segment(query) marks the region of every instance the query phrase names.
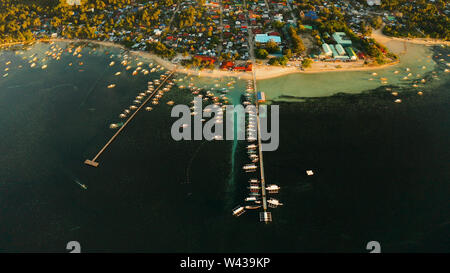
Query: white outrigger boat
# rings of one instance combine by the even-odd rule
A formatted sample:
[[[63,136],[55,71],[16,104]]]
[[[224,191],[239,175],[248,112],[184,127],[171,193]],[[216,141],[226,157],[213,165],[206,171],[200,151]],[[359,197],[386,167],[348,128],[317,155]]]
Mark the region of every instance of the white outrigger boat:
[[[238,207],[237,207],[234,209],[233,210],[232,214],[237,217],[243,214],[245,211],[244,207],[240,206]]]

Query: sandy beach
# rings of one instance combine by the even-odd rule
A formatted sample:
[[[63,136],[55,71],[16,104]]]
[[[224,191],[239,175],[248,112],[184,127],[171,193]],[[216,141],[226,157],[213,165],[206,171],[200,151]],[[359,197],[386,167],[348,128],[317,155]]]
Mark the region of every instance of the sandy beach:
[[[348,71],[365,71],[381,69],[397,64],[398,61],[383,65],[365,65],[363,61],[362,60],[355,62],[326,62],[320,61],[314,62],[310,68],[303,70],[294,65],[299,63],[293,63],[289,66],[284,67],[280,66],[272,66],[261,64],[255,64],[254,67],[256,78],[258,80],[269,79],[295,73],[306,73],[304,74],[318,73]],[[224,77],[234,77],[242,79],[252,79],[252,73],[248,72],[242,72],[218,70],[210,70],[206,69],[202,70],[194,69],[189,69],[173,63],[149,52],[129,50],[123,46],[119,44],[111,42],[91,40],[64,39],[56,38],[49,40],[55,42],[81,42],[98,44],[103,46],[119,48],[124,50],[128,50],[131,54],[145,58],[151,59],[162,65],[168,69],[181,73],[205,77],[219,78]]]
[[[410,43],[426,45],[443,45],[450,46],[450,42],[437,39],[427,38],[406,38],[390,37],[383,34],[382,31],[383,26],[377,30],[373,30],[371,37],[378,41],[380,43],[385,45],[387,43],[391,41],[397,41]],[[387,44],[386,46],[389,48]]]
[[[316,73],[353,71],[366,71],[382,69],[398,64],[398,61],[382,65],[367,65],[361,60],[354,62],[334,62],[314,61],[311,67],[303,70],[298,67],[298,63],[293,62],[288,66],[284,67],[280,66],[271,66],[263,64],[255,64],[253,67],[255,71],[256,79],[259,80],[274,78],[296,73],[303,73],[307,74]],[[189,69],[173,63],[149,52],[130,50],[119,44],[106,41],[79,39],[52,38],[48,40],[39,40],[42,42],[63,42],[76,43],[80,42],[89,43],[94,43],[102,46],[119,48],[130,52],[130,54],[153,60],[167,69],[181,73],[205,77],[219,78],[224,77],[234,77],[242,79],[252,79],[252,73],[248,72],[241,72],[218,70],[207,70]],[[410,39],[389,37],[383,34],[380,29],[373,31],[372,37],[376,39],[381,44],[385,45],[389,48],[388,42],[393,40],[419,44],[430,45],[444,44],[448,46],[450,42],[430,39]],[[11,43],[10,45],[21,43]]]

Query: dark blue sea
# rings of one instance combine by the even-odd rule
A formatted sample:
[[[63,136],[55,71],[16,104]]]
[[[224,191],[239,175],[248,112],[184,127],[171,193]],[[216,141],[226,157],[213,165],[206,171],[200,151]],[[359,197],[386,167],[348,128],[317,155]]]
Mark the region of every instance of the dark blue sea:
[[[170,107],[165,103],[171,99],[177,104],[187,104],[194,98],[191,93],[176,86],[150,112],[140,111],[99,159],[99,168],[83,165],[84,160],[93,157],[115,132],[109,125],[120,121],[119,114],[130,105],[138,93],[146,90],[148,80],[156,79],[164,71],[134,76],[120,64],[119,49],[90,46],[83,48],[80,59],[64,50],[59,61],[48,57],[46,69],[41,69],[43,53],[52,45],[38,44],[27,50],[1,50],[0,61],[1,76],[0,86],[0,252],[66,252],[67,241],[79,241],[84,252],[368,252],[365,247],[368,241],[379,241],[383,252],[448,252],[450,233],[450,78],[443,71],[445,64],[441,63],[436,68],[439,81],[428,75],[429,87],[424,87],[422,97],[411,87],[400,87],[403,103],[393,103],[392,95],[382,87],[357,94],[338,94],[326,97],[298,98],[299,102],[274,101],[280,108],[280,145],[277,151],[264,153],[266,180],[279,185],[281,190],[277,197],[284,205],[272,210],[273,222],[266,224],[260,223],[257,212],[249,211],[239,217],[233,217],[231,211],[247,197],[248,176],[242,172],[242,165],[248,162],[244,141],[174,141],[169,132],[175,118],[170,117]],[[239,80],[228,96],[236,102],[245,89],[245,82]],[[33,69],[29,62],[35,52],[41,57]],[[448,49],[434,48],[436,53],[449,54]],[[314,169],[314,176],[307,176],[305,170]],[[83,189],[76,182],[87,185],[88,189]],[[108,65],[113,59],[117,63],[112,67]],[[106,87],[115,82],[115,89]]]

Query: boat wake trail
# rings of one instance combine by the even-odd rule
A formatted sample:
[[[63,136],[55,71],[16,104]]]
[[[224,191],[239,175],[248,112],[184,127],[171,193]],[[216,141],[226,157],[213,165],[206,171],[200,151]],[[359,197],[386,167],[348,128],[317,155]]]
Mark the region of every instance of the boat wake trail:
[[[189,161],[188,165],[186,169],[186,184],[190,184],[190,169],[193,161],[196,156],[203,145],[203,144],[207,142],[202,142],[202,144],[198,147]]]
[[[84,106],[91,95],[95,90],[95,88],[98,84],[100,80],[101,79],[102,79],[107,72],[108,70],[108,68],[106,68],[102,74],[103,75],[99,76],[88,92],[85,98],[82,102],[79,107],[80,108]]]

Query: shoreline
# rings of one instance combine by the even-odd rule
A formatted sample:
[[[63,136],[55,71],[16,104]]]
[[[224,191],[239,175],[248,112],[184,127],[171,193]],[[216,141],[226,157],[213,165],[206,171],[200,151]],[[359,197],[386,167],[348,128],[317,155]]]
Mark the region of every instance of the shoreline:
[[[364,65],[361,61],[357,62],[325,62],[321,61],[317,62],[313,62],[312,67],[304,70],[294,66],[289,67],[271,66],[256,64],[253,67],[255,71],[256,80],[272,79],[292,74],[313,74],[333,72],[337,72],[368,71],[384,69],[399,64],[400,60],[381,65]],[[252,79],[253,76],[251,72],[246,72],[226,71],[217,69],[211,70],[202,70],[190,69],[180,66],[162,58],[152,53],[143,51],[131,50],[120,44],[114,42],[82,39],[49,38],[51,39],[42,39],[30,42],[28,43],[45,42],[90,43],[108,47],[118,48],[130,52],[130,54],[139,56],[143,58],[148,58],[153,60],[167,69],[180,73],[202,77],[210,77],[214,78],[231,77],[247,80]],[[401,41],[411,43],[426,45],[435,45],[444,44],[450,47],[450,42],[438,40],[427,40],[420,38],[409,39],[405,38],[389,37],[383,34],[382,35],[381,28],[372,32],[372,37],[382,44],[392,41]],[[0,47],[10,46],[20,44],[25,44],[28,42],[14,42],[0,45]],[[341,66],[339,69],[335,66]]]
[[[383,44],[392,41],[406,42],[408,43],[424,45],[443,45],[450,46],[450,41],[446,41],[432,38],[412,38],[394,37],[388,36],[382,33],[382,31],[384,25],[379,28],[380,29],[374,30],[373,29],[372,33],[371,37],[378,41],[378,42]]]
[[[272,79],[292,74],[313,74],[333,72],[364,71],[368,71],[382,69],[396,65],[401,61],[397,61],[381,65],[371,66],[361,64],[355,67],[352,62],[347,63],[341,62],[320,62],[314,62],[313,67],[305,70],[301,70],[297,67],[266,66],[258,64],[254,65],[256,80]],[[228,77],[232,77],[246,80],[250,80],[254,77],[251,72],[246,72],[226,71],[217,69],[211,70],[198,70],[181,67],[150,52],[131,50],[123,46],[123,45],[111,42],[83,39],[72,39],[54,38],[46,41],[77,43],[75,42],[92,43],[104,46],[118,48],[126,50],[132,54],[145,58],[149,58],[164,66],[167,69],[180,73],[202,77],[210,77],[215,78]],[[345,66],[341,68],[331,68],[331,66],[336,66],[338,65]],[[330,68],[316,67],[321,65],[330,66]]]

